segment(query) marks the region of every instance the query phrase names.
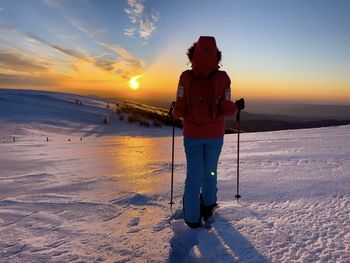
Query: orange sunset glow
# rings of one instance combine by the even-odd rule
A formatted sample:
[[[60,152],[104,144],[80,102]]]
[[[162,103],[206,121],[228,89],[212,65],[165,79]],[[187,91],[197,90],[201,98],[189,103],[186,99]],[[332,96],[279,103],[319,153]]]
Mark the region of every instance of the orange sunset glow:
[[[78,3],[46,0],[29,2],[4,2],[0,8],[0,88],[33,89],[83,93],[119,97],[150,98],[168,100],[174,99],[179,74],[190,67],[185,52],[200,35],[214,35],[223,56],[221,68],[228,73],[232,81],[232,97],[245,97],[250,99],[350,103],[349,46],[344,44],[349,42],[348,31],[349,18],[340,4],[332,9],[313,6],[316,10],[313,19],[307,19],[306,12],[308,4],[292,5],[284,7],[266,3],[257,16],[258,6],[249,6],[236,2],[225,2],[215,8],[223,19],[214,19],[215,15],[205,3],[201,8],[193,2],[188,3],[188,8],[200,8],[198,15],[180,12],[174,17],[173,3],[156,3],[146,2],[138,5],[132,1],[109,1],[97,7],[86,5],[83,11]],[[184,30],[187,26],[185,21],[191,21],[191,31]],[[295,17],[289,14],[289,10],[294,10]]]

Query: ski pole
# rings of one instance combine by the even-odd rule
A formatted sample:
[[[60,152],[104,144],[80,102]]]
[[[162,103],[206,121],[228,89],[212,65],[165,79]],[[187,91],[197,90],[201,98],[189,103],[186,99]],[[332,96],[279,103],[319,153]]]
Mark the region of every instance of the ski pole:
[[[237,202],[238,200],[241,196],[239,193],[239,161],[240,143],[240,115],[241,111],[238,111],[237,116],[236,114],[237,130],[237,183],[236,181],[237,187],[237,192],[235,196],[237,198]]]
[[[170,207],[172,210],[172,205],[174,204],[173,199],[173,188],[174,170],[174,146],[175,128],[175,123],[172,116],[172,113],[175,106],[175,102],[172,102],[168,113],[167,117],[171,119],[172,123],[172,157],[171,174],[171,187],[170,200],[169,205],[170,203]]]

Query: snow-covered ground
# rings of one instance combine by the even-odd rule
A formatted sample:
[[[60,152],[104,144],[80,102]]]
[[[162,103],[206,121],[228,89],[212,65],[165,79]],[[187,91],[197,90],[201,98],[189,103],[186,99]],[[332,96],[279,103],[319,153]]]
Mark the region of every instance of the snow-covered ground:
[[[171,143],[171,128],[145,128],[112,118],[110,125],[102,125],[102,117],[106,111],[105,104],[102,100],[74,95],[0,90],[0,262],[213,262],[350,262],[350,126],[345,126],[303,130],[241,134],[241,202],[235,201],[236,151],[236,135],[226,135],[219,167],[219,206],[210,230],[206,229],[193,230],[186,227],[181,220],[173,220],[170,227],[168,219],[171,214],[169,206]],[[180,208],[185,170],[185,163],[181,136],[177,136],[175,146],[175,202],[173,212]],[[70,102],[77,97],[85,101],[82,107]]]

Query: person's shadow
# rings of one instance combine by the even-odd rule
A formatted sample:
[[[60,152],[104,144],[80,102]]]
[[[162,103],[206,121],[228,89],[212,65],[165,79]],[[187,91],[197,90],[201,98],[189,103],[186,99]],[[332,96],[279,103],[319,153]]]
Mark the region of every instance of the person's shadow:
[[[202,229],[196,231],[197,237],[191,237],[192,241],[191,246],[187,235],[177,236],[175,232],[171,242],[175,240],[178,242],[182,240],[186,246],[181,246],[181,252],[172,242],[172,249],[170,252],[168,263],[187,262],[187,263],[194,262],[223,262],[228,263],[232,262],[251,263],[270,263],[271,261],[259,252],[240,232],[236,230],[228,220],[220,215],[216,214],[215,219],[216,224],[214,223],[210,231]]]

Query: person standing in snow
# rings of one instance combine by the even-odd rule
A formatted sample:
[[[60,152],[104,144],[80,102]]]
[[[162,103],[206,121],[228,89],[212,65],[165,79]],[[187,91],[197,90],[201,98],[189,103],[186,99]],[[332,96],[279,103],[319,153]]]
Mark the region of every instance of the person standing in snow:
[[[217,205],[217,167],[219,158],[223,144],[224,130],[224,116],[230,116],[245,108],[244,99],[237,100],[234,104],[231,100],[231,96],[230,79],[226,72],[219,70],[219,65],[222,55],[216,44],[215,38],[210,36],[201,36],[198,41],[191,46],[188,50],[187,55],[192,65],[192,69],[182,72],[178,85],[176,101],[172,114],[174,119],[183,118],[183,126],[184,144],[187,166],[187,170],[184,190],[183,203],[184,222],[191,228],[196,228],[202,226],[202,217],[205,221],[213,214],[213,210]]]

